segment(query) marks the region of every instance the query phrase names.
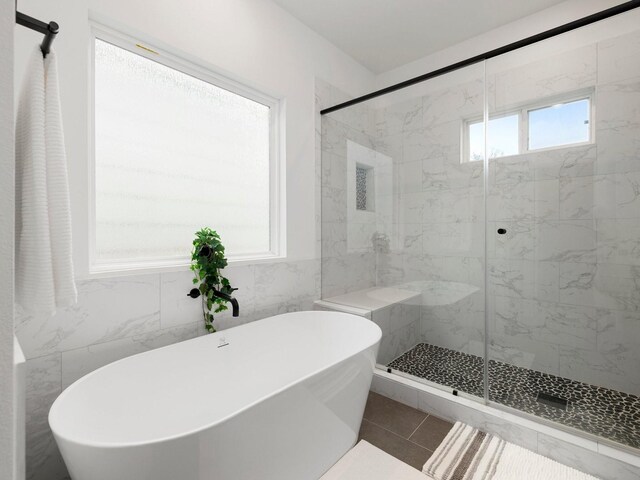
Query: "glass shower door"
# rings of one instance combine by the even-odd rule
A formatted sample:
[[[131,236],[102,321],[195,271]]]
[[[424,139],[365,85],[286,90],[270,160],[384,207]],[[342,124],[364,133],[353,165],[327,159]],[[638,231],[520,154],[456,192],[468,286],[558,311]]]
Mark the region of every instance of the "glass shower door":
[[[485,315],[484,297],[484,165],[481,151],[470,161],[464,150],[463,126],[467,120],[482,121],[484,109],[484,66],[480,64],[323,116],[322,290],[324,299],[342,307],[354,307],[377,323],[383,332],[378,358],[379,367],[420,382],[481,399],[484,394]]]
[[[486,139],[488,157],[487,224],[488,383],[488,401],[639,449],[640,433],[637,420],[640,406],[640,324],[640,31],[598,40],[597,28],[555,38],[487,62],[488,124]],[[471,146],[480,134],[470,126]]]

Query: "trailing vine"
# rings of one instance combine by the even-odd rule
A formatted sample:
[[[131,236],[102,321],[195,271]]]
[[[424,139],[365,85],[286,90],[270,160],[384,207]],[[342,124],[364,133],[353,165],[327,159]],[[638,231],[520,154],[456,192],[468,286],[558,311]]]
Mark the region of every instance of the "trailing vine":
[[[230,296],[237,288],[232,288],[228,279],[221,274],[221,270],[227,266],[227,260],[225,256],[225,250],[218,232],[206,227],[195,233],[196,237],[193,242],[192,261],[190,269],[194,272],[193,284],[198,286],[202,299],[202,308],[205,327],[209,333],[217,331],[213,325],[215,313],[219,313],[228,309],[226,300],[214,295],[216,290]]]

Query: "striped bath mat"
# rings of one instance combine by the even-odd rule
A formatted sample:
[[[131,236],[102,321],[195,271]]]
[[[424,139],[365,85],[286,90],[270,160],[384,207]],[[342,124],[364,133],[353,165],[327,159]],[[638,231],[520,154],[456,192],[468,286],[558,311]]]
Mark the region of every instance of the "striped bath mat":
[[[423,467],[424,473],[437,480],[596,480],[596,478],[491,435],[462,423],[458,421]]]

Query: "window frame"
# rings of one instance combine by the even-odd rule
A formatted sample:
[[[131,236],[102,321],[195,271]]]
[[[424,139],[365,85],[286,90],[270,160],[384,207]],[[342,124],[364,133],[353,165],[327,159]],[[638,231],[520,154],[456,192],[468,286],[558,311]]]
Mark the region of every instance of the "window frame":
[[[489,116],[489,121],[495,119],[514,115],[518,115],[518,153],[496,158],[501,158],[572,147],[578,147],[595,143],[595,88],[590,88],[545,98],[536,102],[524,103],[495,112]],[[572,103],[581,100],[588,100],[589,108],[589,137],[587,141],[571,143],[533,149],[529,149],[529,113],[533,111],[551,107],[560,104]],[[470,159],[470,126],[484,122],[484,116],[475,116],[463,120],[461,136],[463,148],[461,148],[461,163],[472,163],[476,161]]]
[[[190,265],[190,255],[185,257],[169,257],[146,259],[137,261],[127,260],[98,261],[96,252],[96,184],[95,119],[95,40],[100,40],[208,83],[269,107],[270,111],[269,160],[269,225],[270,247],[268,251],[239,255],[228,255],[229,265],[238,265],[268,262],[286,258],[285,201],[285,184],[284,99],[263,92],[211,67],[181,52],[175,52],[169,47],[160,47],[160,42],[148,40],[137,35],[133,36],[111,28],[91,20],[91,29],[89,51],[89,137],[88,141],[89,175],[88,187],[89,199],[88,226],[89,230],[88,271],[90,277],[113,273],[145,273],[150,272],[184,270]]]

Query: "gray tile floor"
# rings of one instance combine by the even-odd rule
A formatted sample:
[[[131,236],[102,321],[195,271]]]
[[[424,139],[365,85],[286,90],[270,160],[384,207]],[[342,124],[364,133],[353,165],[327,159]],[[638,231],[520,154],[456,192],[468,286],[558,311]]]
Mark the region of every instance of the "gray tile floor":
[[[453,424],[390,399],[381,395],[371,392],[368,399],[360,432],[359,439],[363,439],[393,456],[417,469],[422,470],[423,465],[444,438],[451,428]]]

